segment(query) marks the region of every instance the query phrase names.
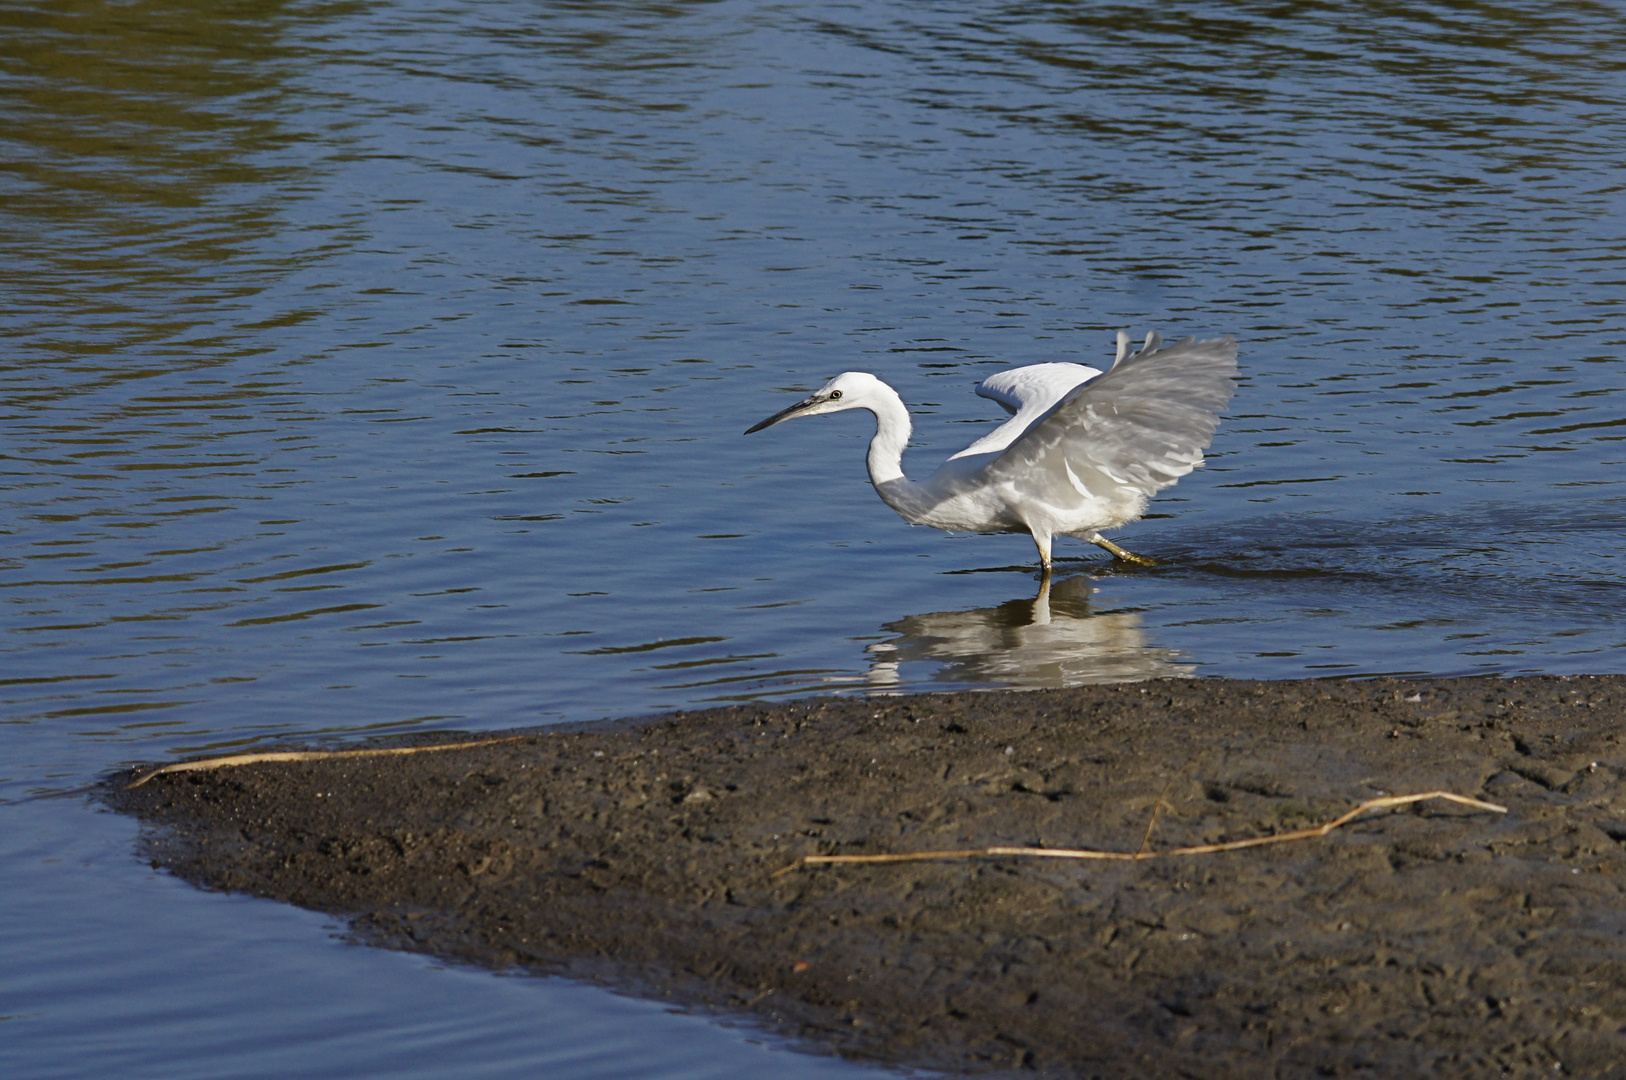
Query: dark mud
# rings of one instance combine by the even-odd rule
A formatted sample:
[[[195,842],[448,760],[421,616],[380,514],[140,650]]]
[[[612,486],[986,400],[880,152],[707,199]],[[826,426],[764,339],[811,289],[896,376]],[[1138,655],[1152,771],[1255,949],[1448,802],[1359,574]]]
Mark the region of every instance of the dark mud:
[[[505,745],[392,758],[249,766],[164,776],[108,799],[148,822],[153,859],[199,885],[265,896],[348,917],[364,939],[488,966],[560,973],[738,1014],[827,1051],[964,1072],[1008,1070],[1062,1077],[1626,1077],[1626,677],[1347,682],[1172,681],[1033,693],[972,693],[729,708],[570,732],[546,730]],[[1123,864],[1014,859],[777,871],[807,853],[899,851],[1007,844],[1137,849],[1159,795],[1165,797],[1152,847],[1224,840],[1315,825],[1372,796],[1442,788],[1507,805],[1505,817],[1434,802],[1361,820],[1323,838],[1237,852]]]

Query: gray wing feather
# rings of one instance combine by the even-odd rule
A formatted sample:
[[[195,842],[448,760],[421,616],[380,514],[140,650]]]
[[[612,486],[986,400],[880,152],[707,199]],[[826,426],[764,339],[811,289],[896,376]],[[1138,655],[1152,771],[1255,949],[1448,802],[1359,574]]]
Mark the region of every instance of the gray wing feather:
[[[1116,364],[1113,369],[1073,389],[1020,436],[988,468],[989,479],[1008,481],[1053,505],[1065,506],[1083,499],[1086,488],[1099,497],[1128,488],[1147,497],[1172,484],[1202,462],[1202,450],[1209,445],[1223,409],[1235,391],[1236,341],[1230,336],[1200,341],[1191,337],[1164,348],[1160,338],[1150,337],[1142,351]]]

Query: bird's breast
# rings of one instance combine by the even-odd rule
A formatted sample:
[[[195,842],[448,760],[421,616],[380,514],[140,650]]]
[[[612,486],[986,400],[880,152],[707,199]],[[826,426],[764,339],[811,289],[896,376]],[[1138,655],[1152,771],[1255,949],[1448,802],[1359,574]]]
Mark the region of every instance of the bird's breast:
[[[944,530],[983,533],[995,533],[1024,530],[1025,526],[996,485],[974,486],[926,483],[918,484],[905,481],[897,485],[877,485],[877,490],[888,504],[906,520]]]

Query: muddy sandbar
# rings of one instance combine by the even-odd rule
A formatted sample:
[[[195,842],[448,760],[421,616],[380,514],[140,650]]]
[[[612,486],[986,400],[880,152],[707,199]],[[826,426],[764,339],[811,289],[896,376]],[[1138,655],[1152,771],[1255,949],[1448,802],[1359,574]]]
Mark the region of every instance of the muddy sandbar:
[[[500,745],[396,757],[265,764],[165,775],[131,791],[110,783],[110,802],[145,819],[153,861],[204,887],[269,897],[345,917],[364,940],[495,968],[555,973],[746,1017],[814,1049],[961,1072],[1015,1071],[1054,1077],[1626,1076],[1626,677],[1266,682],[1173,680],[1057,691],[944,694],[736,706],[570,730],[541,729]],[[873,853],[1010,844],[1136,850],[1161,798],[1152,849],[1219,841],[1316,825],[1371,797],[1444,788],[1506,805],[1505,816],[1435,802],[1370,816],[1322,838],[1228,853],[1124,863],[992,859],[780,870],[809,853]]]

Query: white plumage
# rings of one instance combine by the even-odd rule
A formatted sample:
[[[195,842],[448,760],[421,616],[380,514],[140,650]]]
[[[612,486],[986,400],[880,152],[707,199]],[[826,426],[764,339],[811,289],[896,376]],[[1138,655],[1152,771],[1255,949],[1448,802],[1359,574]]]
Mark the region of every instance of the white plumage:
[[[1236,343],[1231,337],[1199,341],[1189,338],[1167,347],[1154,331],[1138,351],[1130,355],[1127,334],[1119,333],[1117,358],[1109,372],[1067,362],[1041,364],[1001,371],[985,379],[976,392],[997,402],[1013,415],[1004,424],[953,456],[923,482],[906,479],[900,461],[911,432],[909,413],[897,393],[870,373],[843,372],[811,396],[751,427],[746,435],[791,418],[862,408],[874,413],[878,428],[867,453],[871,482],[883,500],[907,520],[948,530],[983,533],[1030,532],[1045,570],[1050,571],[1052,538],[1068,534],[1102,546],[1121,559],[1150,564],[1099,535],[1100,530],[1119,527],[1141,517],[1149,497],[1198,467],[1236,384]]]

